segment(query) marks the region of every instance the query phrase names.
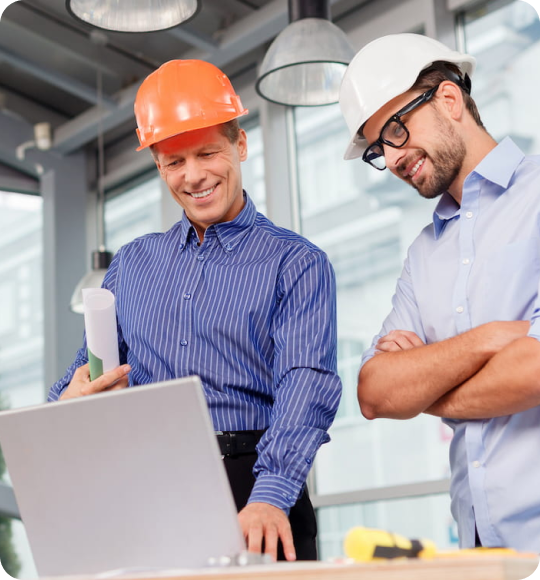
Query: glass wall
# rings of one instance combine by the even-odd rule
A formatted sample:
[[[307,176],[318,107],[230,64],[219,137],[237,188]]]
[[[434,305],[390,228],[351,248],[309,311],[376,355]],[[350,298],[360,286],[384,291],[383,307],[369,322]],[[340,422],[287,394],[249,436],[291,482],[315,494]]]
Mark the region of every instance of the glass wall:
[[[155,173],[141,183],[128,189],[117,195],[109,197],[105,203],[105,228],[106,246],[108,250],[114,253],[123,245],[138,237],[151,232],[161,231],[161,178]]]
[[[266,215],[266,196],[262,132],[258,118],[254,119],[249,119],[243,127],[247,134],[248,148],[248,158],[241,164],[243,186],[254,202],[258,211]]]
[[[0,390],[4,404],[13,408],[42,402],[44,398],[43,371],[43,320],[42,243],[42,199],[38,196],[0,191]]]
[[[540,120],[537,104],[540,87],[540,76],[537,72],[540,66],[540,22],[538,14],[532,6],[526,2],[520,1],[505,3],[499,0],[489,2],[480,8],[465,14],[464,23],[466,50],[477,58],[477,68],[474,74],[472,94],[478,105],[484,124],[493,137],[499,141],[508,134],[525,153],[540,153]]]
[[[44,332],[43,327],[42,197],[0,190],[0,408],[12,408],[38,404],[44,402],[43,359]],[[0,542],[12,571],[17,570],[20,577],[36,577],[35,570],[24,527],[20,521],[1,517],[0,522]],[[3,473],[2,481],[9,483],[8,473]],[[10,552],[9,544],[13,547],[13,553]],[[4,465],[0,463],[0,471]]]

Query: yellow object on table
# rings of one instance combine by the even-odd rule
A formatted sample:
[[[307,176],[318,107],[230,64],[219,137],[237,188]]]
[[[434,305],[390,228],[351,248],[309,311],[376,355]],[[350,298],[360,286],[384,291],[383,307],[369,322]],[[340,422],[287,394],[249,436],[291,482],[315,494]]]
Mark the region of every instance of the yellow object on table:
[[[433,558],[437,551],[436,545],[432,541],[423,539],[410,539],[387,531],[362,527],[355,527],[348,532],[344,541],[344,549],[346,556],[358,562],[364,562],[406,557],[407,558]]]

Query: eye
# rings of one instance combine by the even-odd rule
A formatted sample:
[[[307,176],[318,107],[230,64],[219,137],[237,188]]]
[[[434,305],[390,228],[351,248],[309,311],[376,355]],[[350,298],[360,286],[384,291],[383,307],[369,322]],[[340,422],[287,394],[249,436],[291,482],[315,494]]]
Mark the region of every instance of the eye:
[[[392,136],[392,137],[397,138],[401,138],[405,135],[405,131],[403,126],[399,123],[395,122],[390,125],[389,129]]]

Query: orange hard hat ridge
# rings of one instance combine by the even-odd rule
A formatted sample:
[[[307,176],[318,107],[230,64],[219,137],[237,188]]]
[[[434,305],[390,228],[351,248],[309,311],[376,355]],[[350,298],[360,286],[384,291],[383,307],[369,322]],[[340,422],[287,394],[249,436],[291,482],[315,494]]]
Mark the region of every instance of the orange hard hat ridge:
[[[165,63],[145,79],[137,92],[134,107],[137,124],[137,133],[140,143],[138,151],[166,139],[185,132],[220,124],[247,114],[248,110],[244,108],[239,97],[234,90],[227,76],[213,64],[199,60],[173,60]]]

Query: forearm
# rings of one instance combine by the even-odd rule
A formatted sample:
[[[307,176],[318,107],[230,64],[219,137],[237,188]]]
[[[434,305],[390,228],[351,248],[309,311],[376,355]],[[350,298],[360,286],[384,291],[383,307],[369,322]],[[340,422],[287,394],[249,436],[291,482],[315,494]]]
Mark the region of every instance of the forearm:
[[[394,352],[384,352],[376,355],[363,366],[359,374],[358,387],[358,397],[362,412],[367,419],[381,418],[408,419],[419,414],[457,386],[463,383],[482,368],[495,352],[492,339],[494,329],[491,324],[485,324],[460,335],[437,343]]]
[[[462,384],[445,395],[424,411],[436,416],[454,419],[484,419],[518,413],[533,407],[540,405],[540,344],[535,338],[525,337],[513,342],[498,353],[478,372]]]
[[[262,501],[286,510],[294,504],[304,485],[318,449],[321,445],[329,440],[328,431],[337,410],[341,391],[340,380],[336,373],[331,371],[319,371],[309,368],[295,368],[288,373],[279,384],[276,393],[270,425],[258,446],[258,457],[254,470],[256,482],[249,502]]]

